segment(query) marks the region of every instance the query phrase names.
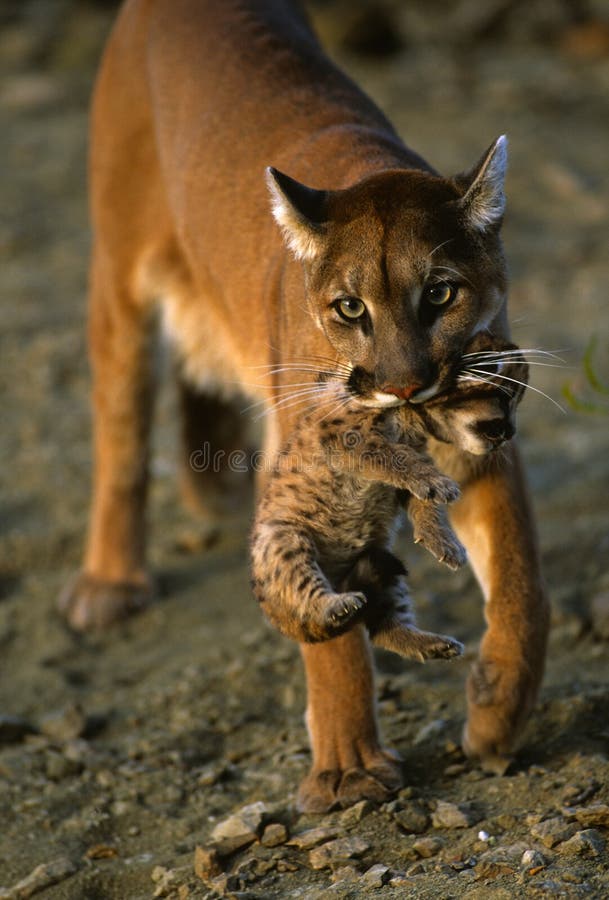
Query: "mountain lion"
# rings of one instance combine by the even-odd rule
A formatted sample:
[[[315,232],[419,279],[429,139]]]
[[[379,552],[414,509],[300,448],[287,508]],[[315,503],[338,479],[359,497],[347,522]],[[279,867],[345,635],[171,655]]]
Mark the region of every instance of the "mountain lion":
[[[286,0],[129,0],[122,7],[101,64],[92,111],[90,174],[94,243],[90,276],[90,349],[94,381],[94,490],[84,566],[62,595],[60,606],[74,629],[103,627],[143,606],[153,594],[144,554],[147,453],[154,383],[154,330],[158,318],[179,353],[185,448],[183,482],[189,500],[214,505],[224,483],[187,466],[191,451],[204,441],[229,450],[242,445],[239,392],[267,404],[264,451],[272,457],[291,431],[299,408],[278,401],[298,383],[312,383],[326,364],[357,368],[360,401],[378,409],[405,403],[425,405],[451,383],[467,342],[484,329],[507,341],[506,274],[499,233],[504,207],[505,138],[498,139],[471,170],[451,178],[441,177],[402,141],[380,111],[324,54],[300,9]],[[429,449],[440,469],[459,483],[462,493],[450,516],[483,589],[488,628],[468,682],[469,713],[463,736],[464,752],[501,771],[531,710],[542,678],[548,619],[532,514],[516,449],[510,444],[500,465],[433,440]],[[382,746],[376,721],[371,658],[364,627],[357,627],[328,642],[302,645],[308,688],[307,722],[312,746],[312,766],[299,791],[299,806],[312,812],[366,798],[385,800],[403,781],[396,755]],[[270,215],[265,169],[271,165],[291,176],[271,178],[274,214],[285,240]]]

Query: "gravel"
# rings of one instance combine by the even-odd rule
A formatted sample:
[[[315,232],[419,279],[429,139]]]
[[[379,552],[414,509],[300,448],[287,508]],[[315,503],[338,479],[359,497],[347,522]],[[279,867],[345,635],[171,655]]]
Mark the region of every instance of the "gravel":
[[[593,365],[599,381],[609,383],[606,237],[609,215],[606,143],[609,47],[601,23],[606,4],[590,2],[588,21],[575,23],[565,3],[518,4],[461,2],[444,15],[444,4],[388,2],[374,41],[334,2],[316,5],[316,14],[333,51],[378,100],[411,145],[446,174],[469,167],[496,135],[508,132],[511,153],[505,238],[512,274],[512,316],[517,343],[559,352],[566,366],[534,369],[532,384],[566,406],[566,415],[533,391],[524,399],[519,428],[539,523],[541,554],[554,606],[545,685],[513,765],[503,776],[478,772],[458,750],[465,711],[463,684],[483,629],[479,592],[470,572],[449,573],[402,538],[420,622],[426,628],[457,635],[466,645],[466,656],[449,667],[411,664],[378,652],[378,709],[383,735],[403,755],[406,788],[385,805],[364,802],[325,816],[299,816],[294,793],[310,762],[303,713],[306,701],[298,649],[266,627],[250,594],[246,553],[249,505],[218,534],[183,511],[177,500],[176,402],[169,386],[160,395],[154,445],[150,519],[151,563],[161,582],[161,600],[140,616],[104,636],[71,636],[54,612],[55,596],[80,561],[90,486],[89,376],[85,345],[85,288],[89,235],[86,216],[85,163],[88,98],[102,39],[111,21],[111,4],[23,0],[3,16],[0,32],[0,258],[2,283],[0,481],[0,898],[43,896],[49,900],[249,897],[265,900],[417,896],[417,900],[609,896],[609,747],[606,619],[609,455],[606,400],[588,379],[580,361],[592,335],[599,335]],[[586,412],[560,399],[566,384],[578,400],[602,411]],[[398,40],[386,42],[387,26],[399,29]]]

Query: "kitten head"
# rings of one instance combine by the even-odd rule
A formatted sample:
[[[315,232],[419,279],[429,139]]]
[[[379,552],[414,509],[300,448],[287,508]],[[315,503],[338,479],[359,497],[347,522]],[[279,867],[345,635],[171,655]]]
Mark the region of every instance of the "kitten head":
[[[499,234],[505,203],[503,185],[506,162],[506,140],[500,137],[469,173],[447,179],[427,171],[404,169],[379,172],[344,190],[313,190],[271,168],[267,173],[274,215],[284,234],[288,247],[303,264],[307,306],[338,358],[352,368],[351,390],[364,403],[376,407],[426,403],[455,382],[467,344],[477,332],[492,326],[498,333],[505,322],[506,273]]]
[[[481,455],[497,449],[515,434],[515,410],[524,392],[528,379],[528,366],[516,345],[494,339],[488,332],[477,334],[466,348],[455,391],[426,405],[421,411],[428,431],[439,440],[454,444],[475,455]]]

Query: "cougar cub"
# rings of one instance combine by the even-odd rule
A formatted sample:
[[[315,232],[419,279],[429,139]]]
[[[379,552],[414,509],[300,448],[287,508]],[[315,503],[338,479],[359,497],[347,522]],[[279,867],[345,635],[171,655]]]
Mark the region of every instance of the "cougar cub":
[[[514,435],[512,413],[524,390],[528,369],[514,345],[499,345],[484,333],[475,337],[463,355],[455,390],[448,396],[419,406],[407,404],[380,409],[360,405],[351,392],[351,382],[360,376],[356,369],[345,379],[326,375],[323,404],[301,418],[280,455],[259,506],[251,539],[253,590],[269,620],[285,635],[303,642],[327,641],[362,620],[376,645],[418,660],[458,656],[464,647],[454,638],[419,630],[414,624],[405,567],[389,550],[400,507],[406,507],[414,529],[414,540],[422,543],[439,560],[455,570],[465,562],[465,552],[448,523],[443,506],[459,498],[458,484],[439,472],[425,450],[429,434],[442,441],[454,443],[474,454],[485,454]],[[499,374],[504,361],[510,361],[509,378]],[[341,412],[324,415],[324,410],[338,407]]]

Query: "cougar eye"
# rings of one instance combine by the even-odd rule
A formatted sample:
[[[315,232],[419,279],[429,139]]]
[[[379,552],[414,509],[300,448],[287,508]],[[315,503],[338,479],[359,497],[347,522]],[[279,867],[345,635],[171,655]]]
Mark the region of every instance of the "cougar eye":
[[[341,317],[347,321],[353,321],[362,318],[366,312],[366,306],[359,298],[353,297],[344,297],[336,300],[333,305]]]
[[[443,282],[439,283],[427,285],[424,289],[423,294],[423,299],[427,302],[435,306],[441,306],[446,304],[453,300],[457,292],[457,288],[453,285]]]

